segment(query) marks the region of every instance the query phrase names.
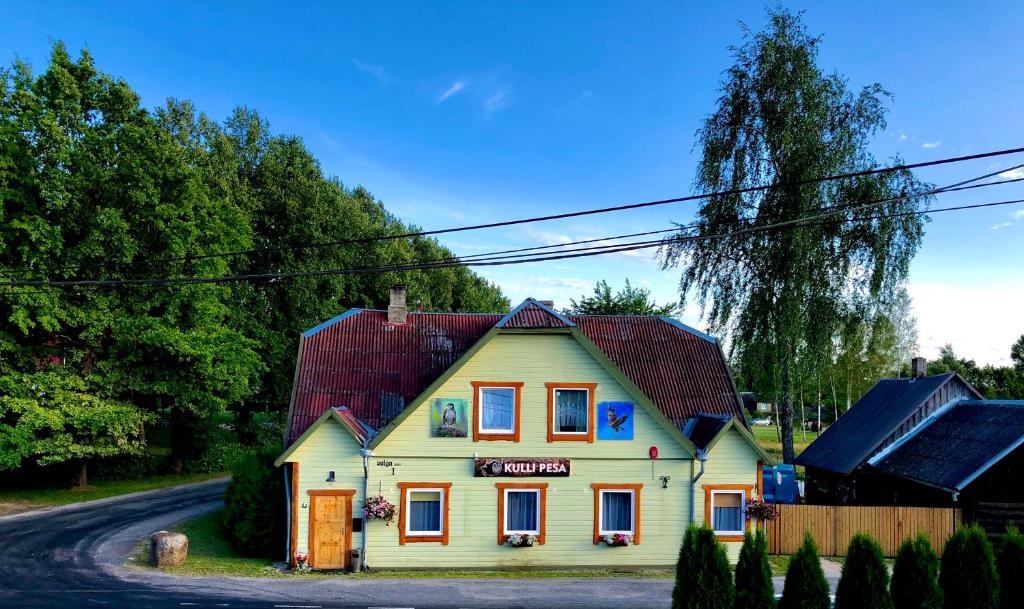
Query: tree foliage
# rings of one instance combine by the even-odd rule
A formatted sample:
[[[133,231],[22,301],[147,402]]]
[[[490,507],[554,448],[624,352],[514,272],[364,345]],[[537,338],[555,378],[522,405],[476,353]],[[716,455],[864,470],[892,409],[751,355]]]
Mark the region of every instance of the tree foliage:
[[[999,605],[999,584],[992,547],[984,530],[977,526],[970,526],[956,531],[948,541],[942,555],[939,581],[943,592],[945,609],[996,609]]]
[[[243,456],[231,467],[232,479],[224,495],[224,509],[222,517],[224,531],[233,549],[243,556],[270,558],[281,557],[284,553],[283,542],[286,533],[284,483],[280,468],[274,466],[274,460],[279,450],[271,447]]]
[[[778,605],[779,609],[830,609],[831,603],[829,586],[820,563],[820,558],[817,547],[811,535],[807,533],[802,545],[790,559],[787,569],[782,597]]]
[[[735,609],[772,609],[776,607],[771,569],[768,561],[767,542],[764,533],[759,530],[754,534],[746,533],[740,552],[735,574],[736,600]]]
[[[1024,596],[1024,536],[1015,527],[1009,527],[1002,540],[997,565],[997,569],[1000,588],[1000,609],[1012,609],[1019,607]]]
[[[672,595],[672,609],[734,609],[735,595],[731,571],[725,548],[717,539],[714,532],[710,528],[691,525],[684,535],[677,564],[675,584]]]
[[[887,92],[877,83],[851,93],[843,76],[823,72],[816,63],[820,39],[809,34],[798,15],[781,9],[770,12],[767,31],[746,35],[744,44],[733,48],[734,64],[726,71],[716,111],[706,119],[698,135],[703,154],[694,180],[699,190],[727,192],[707,198],[698,213],[697,228],[681,230],[676,237],[709,236],[733,232],[730,237],[668,241],[662,251],[665,267],[684,264],[679,291],[684,300],[692,291],[713,331],[729,334],[734,355],[759,378],[768,379],[779,404],[783,434],[784,461],[793,461],[792,396],[795,362],[826,362],[842,321],[850,311],[867,311],[865,319],[875,319],[875,311],[885,311],[902,283],[923,234],[923,220],[917,216],[878,217],[919,209],[925,197],[911,196],[926,189],[908,172],[893,172],[838,181],[807,182],[825,176],[868,169],[877,166],[868,148],[872,136],[885,125]],[[897,195],[912,195],[904,199],[866,207],[853,204],[887,199]],[[735,189],[778,183],[776,188],[738,194]]]
[[[645,288],[633,287],[627,278],[624,287],[614,294],[607,281],[601,280],[595,285],[592,296],[583,296],[580,301],[571,300],[571,305],[564,313],[575,315],[643,315],[672,316],[680,311],[677,303],[670,303],[662,305],[657,304],[650,294],[650,290]]]
[[[1024,395],[1024,374],[1014,367],[1010,366],[998,366],[988,365],[980,366],[973,360],[959,357],[951,344],[946,344],[940,349],[939,358],[928,363],[928,373],[933,375],[949,372],[956,372],[988,399],[1018,399]]]
[[[889,591],[889,576],[880,545],[868,535],[862,533],[854,536],[850,541],[836,593],[835,609],[893,609],[893,603]]]
[[[895,609],[943,609],[943,594],[938,582],[939,560],[932,547],[927,536],[922,533],[912,540],[907,538],[900,546],[893,567],[891,583],[891,595]]]

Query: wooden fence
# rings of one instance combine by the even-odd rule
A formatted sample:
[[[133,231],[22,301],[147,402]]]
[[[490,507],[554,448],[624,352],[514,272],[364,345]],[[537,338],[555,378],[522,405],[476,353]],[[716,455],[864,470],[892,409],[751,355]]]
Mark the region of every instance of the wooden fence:
[[[879,542],[886,557],[893,557],[904,540],[923,532],[929,537],[934,549],[941,554],[947,539],[961,526],[962,513],[959,509],[882,506],[868,506],[779,505],[779,518],[768,523],[767,537],[769,552],[773,554],[792,554],[800,547],[806,531],[812,534],[823,556],[844,556],[851,537],[860,532],[868,533]]]

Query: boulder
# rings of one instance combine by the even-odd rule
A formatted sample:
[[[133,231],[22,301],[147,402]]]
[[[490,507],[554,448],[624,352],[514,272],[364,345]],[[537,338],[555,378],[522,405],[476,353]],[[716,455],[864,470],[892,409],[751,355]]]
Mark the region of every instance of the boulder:
[[[182,533],[159,531],[150,536],[150,554],[149,561],[151,566],[163,568],[183,565],[186,559],[188,551],[188,538]]]

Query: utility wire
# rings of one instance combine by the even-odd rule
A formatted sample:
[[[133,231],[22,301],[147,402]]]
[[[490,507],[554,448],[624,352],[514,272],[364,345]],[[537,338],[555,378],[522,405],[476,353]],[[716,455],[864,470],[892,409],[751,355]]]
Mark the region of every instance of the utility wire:
[[[946,158],[910,164],[903,164],[832,175],[791,182],[782,182],[690,195],[679,197],[570,212],[489,223],[431,230],[284,246],[277,246],[216,253],[190,255],[133,261],[125,265],[153,264],[194,261],[216,258],[281,251],[291,251],[419,237],[493,228],[591,215],[699,200],[715,197],[760,192],[786,186],[800,186],[859,177],[909,170],[1014,154],[1024,152],[1024,147],[1020,147],[963,156]],[[51,272],[80,269],[80,265],[46,269],[17,269],[0,271],[0,274]],[[1024,166],[1021,164],[950,186],[950,190],[959,185],[1004,173]],[[918,196],[927,196],[927,192]]]

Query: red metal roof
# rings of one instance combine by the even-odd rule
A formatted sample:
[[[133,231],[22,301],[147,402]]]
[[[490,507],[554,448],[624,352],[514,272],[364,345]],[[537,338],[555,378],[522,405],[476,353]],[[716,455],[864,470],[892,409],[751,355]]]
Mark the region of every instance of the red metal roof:
[[[565,328],[574,325],[569,319],[546,306],[532,299],[527,299],[497,323],[498,327],[523,329],[532,328]]]
[[[410,313],[406,324],[388,324],[386,312],[354,309],[305,333],[301,343],[287,441],[292,442],[330,407],[346,406],[352,414],[374,428],[382,427],[448,369],[490,329],[505,319],[504,328],[553,327],[552,323],[568,326],[560,318],[578,326],[668,418],[680,425],[687,419],[700,413],[725,414],[744,418],[720,349],[713,339],[667,318],[643,316],[556,316],[527,302],[516,315],[482,314]],[[507,323],[518,318],[515,326]]]

